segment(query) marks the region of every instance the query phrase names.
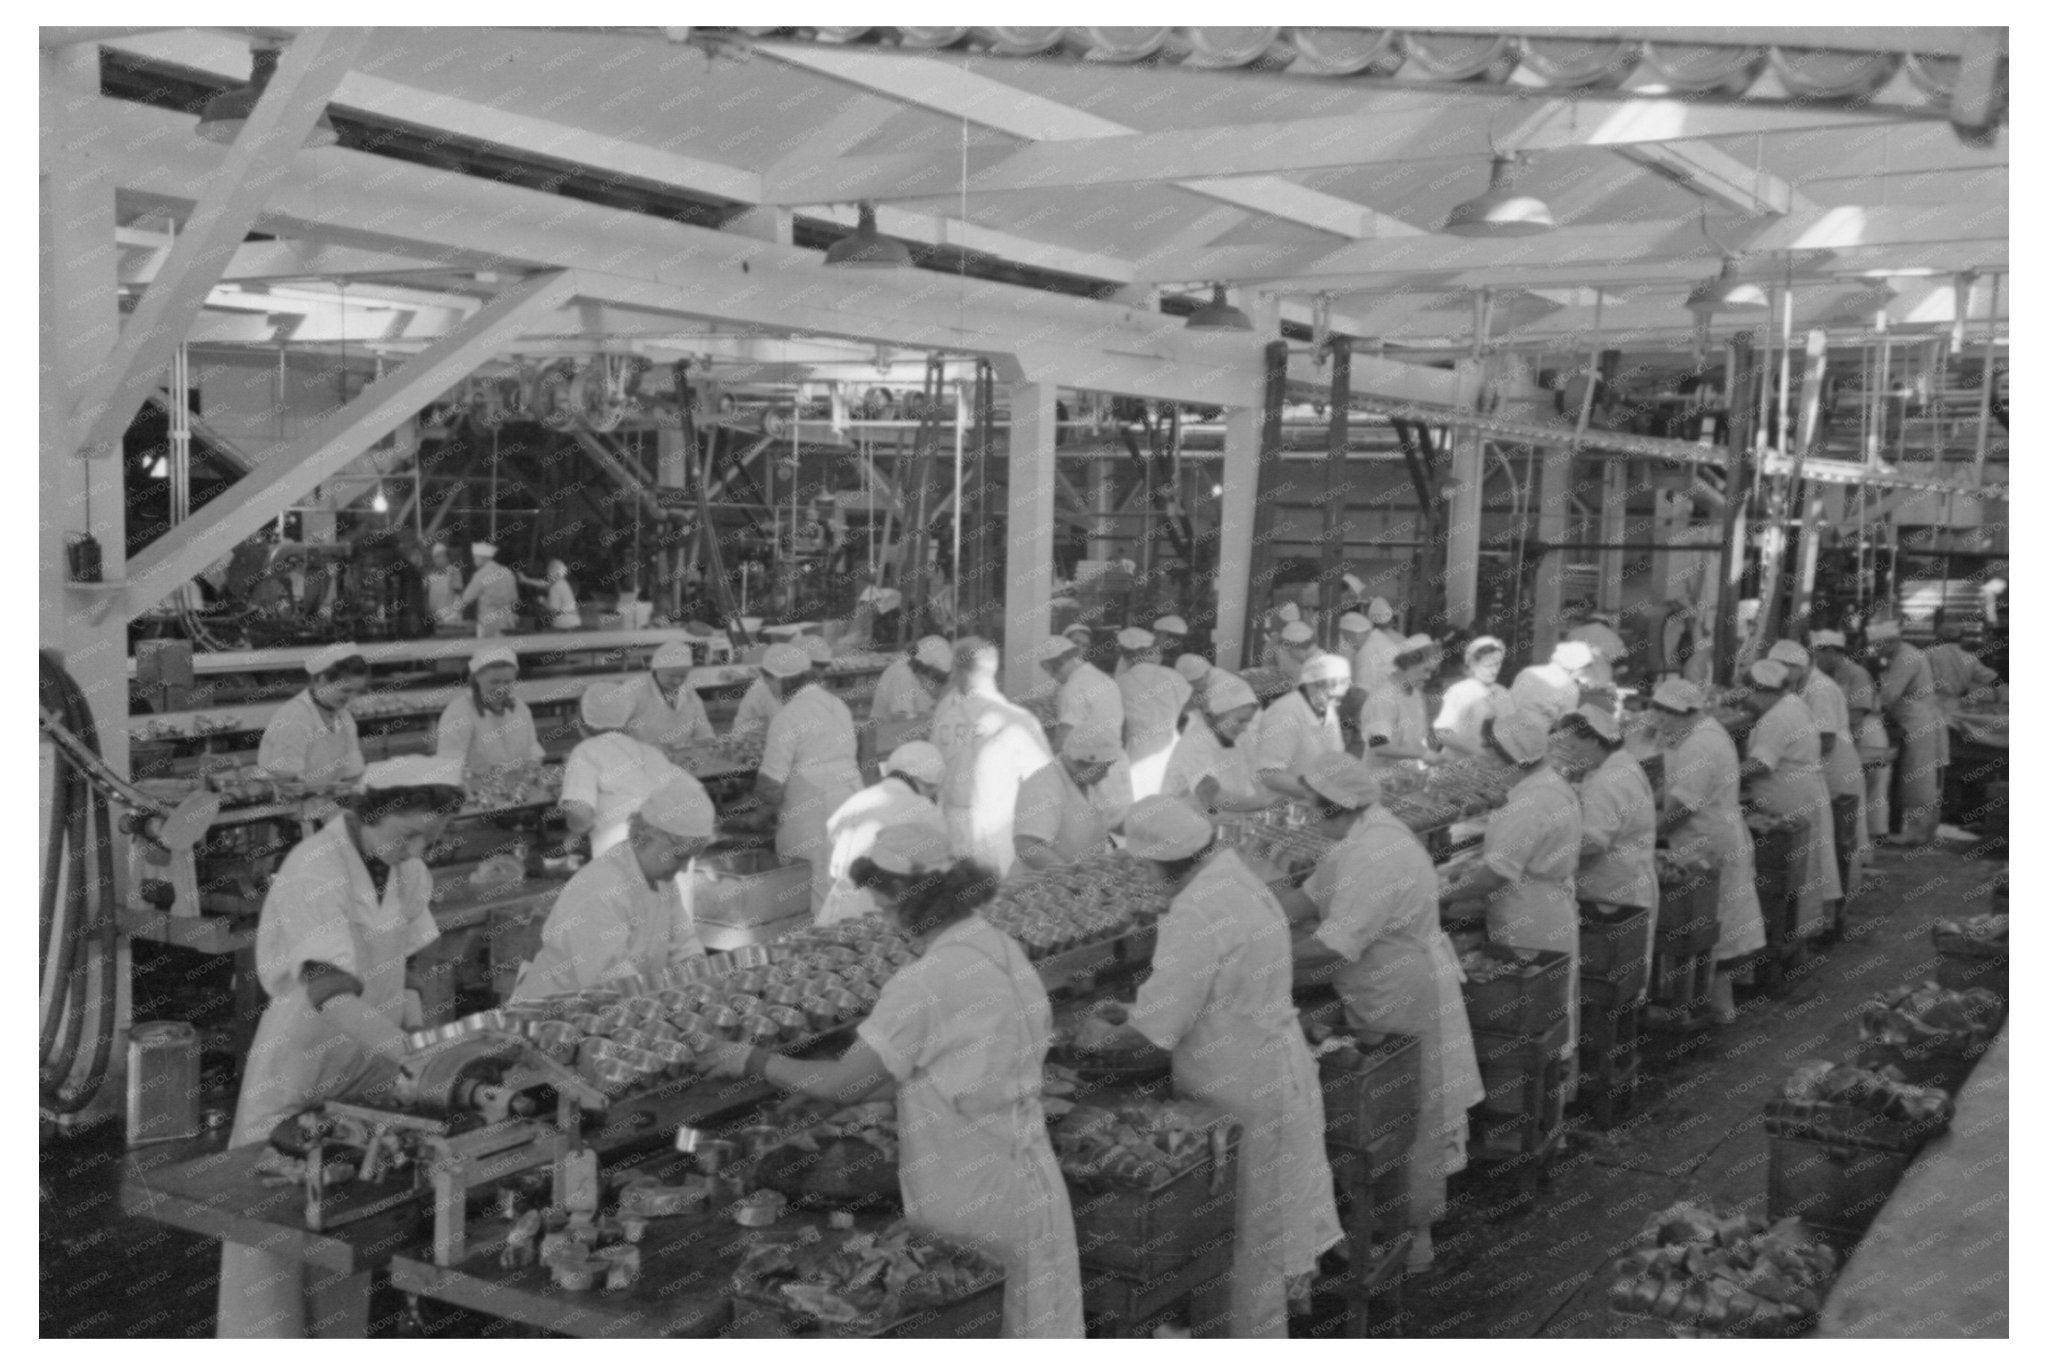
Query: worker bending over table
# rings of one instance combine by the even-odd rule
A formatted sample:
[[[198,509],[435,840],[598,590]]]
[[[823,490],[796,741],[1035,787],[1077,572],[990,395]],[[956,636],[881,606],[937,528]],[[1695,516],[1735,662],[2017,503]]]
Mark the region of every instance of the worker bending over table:
[[[1358,640],[1350,657],[1353,673],[1353,684],[1364,700],[1390,682],[1397,670],[1396,657],[1410,647],[1395,625],[1396,613],[1391,603],[1383,597],[1375,597],[1368,603],[1363,614],[1365,629],[1362,635],[1352,628]]]
[[[994,644],[970,636],[956,650],[956,673],[963,676],[964,690],[959,712],[965,737],[950,761],[942,808],[956,856],[968,857],[1004,877],[1015,862],[1015,819],[1019,795],[1025,782],[1055,758],[1037,718],[1003,696],[995,680],[1001,657]]]
[[[1482,729],[1486,722],[1507,714],[1513,706],[1509,690],[1497,682],[1505,657],[1505,644],[1496,637],[1482,635],[1467,643],[1463,653],[1465,676],[1446,689],[1433,727],[1438,744],[1447,752],[1475,758],[1484,752]]]
[[[1056,750],[1068,734],[1081,732],[1122,745],[1125,719],[1122,694],[1112,679],[1083,658],[1080,650],[1069,636],[1055,636],[1044,642],[1039,651],[1039,663],[1056,685],[1056,721],[1047,739]]]
[[[1190,712],[1169,759],[1163,782],[1163,794],[1180,797],[1208,812],[1266,809],[1282,798],[1261,779],[1255,766],[1250,732],[1261,711],[1252,688],[1236,675],[1215,669],[1206,675],[1201,706]]]
[[[782,857],[807,860],[811,866],[810,910],[814,916],[821,910],[831,886],[827,822],[843,802],[861,789],[855,728],[848,706],[822,684],[823,671],[831,656],[830,646],[817,637],[805,637],[808,645],[780,644],[769,647],[762,670],[788,698],[769,723],[753,795],[762,806],[776,813],[775,851]]]
[[[1319,653],[1303,667],[1299,684],[1290,692],[1274,700],[1258,718],[1254,763],[1260,780],[1275,793],[1297,799],[1308,799],[1298,775],[1320,754],[1345,752],[1337,703],[1350,685],[1350,666],[1339,656]]]
[[[473,604],[476,610],[477,634],[481,637],[504,635],[517,625],[518,579],[510,570],[496,562],[497,548],[493,543],[480,541],[472,543],[473,577],[456,600],[454,611],[457,616]]]
[[[629,816],[654,792],[680,771],[661,750],[625,732],[634,712],[636,684],[599,681],[586,688],[579,705],[581,726],[586,737],[572,750],[565,763],[559,804],[572,835],[590,834],[592,857],[600,857],[625,840]]]
[[[932,713],[952,671],[953,665],[952,647],[942,636],[930,635],[919,640],[911,654],[893,662],[883,671],[877,682],[870,708],[869,719],[875,721],[911,719]]]
[[[1124,716],[1123,747],[1129,763],[1131,798],[1136,800],[1159,792],[1178,731],[1178,724],[1192,693],[1192,685],[1175,670],[1162,666],[1156,638],[1151,632],[1133,627],[1119,632],[1117,640],[1122,662],[1116,680]]]
[[[687,683],[694,659],[690,644],[672,640],[660,646],[653,655],[647,672],[631,684],[632,712],[625,731],[634,738],[659,748],[673,760],[691,746],[714,740],[715,732],[699,694]]]
[[[1644,933],[1645,980],[1654,963],[1654,930],[1660,897],[1655,855],[1657,813],[1652,785],[1638,760],[1624,748],[1622,728],[1610,709],[1588,704],[1562,718],[1550,733],[1551,764],[1577,789],[1581,830],[1576,892],[1580,903],[1648,910],[1651,928]]]
[[[257,754],[258,767],[273,777],[295,780],[312,788],[351,784],[364,773],[365,764],[349,703],[368,689],[370,670],[357,644],[339,643],[318,649],[305,661],[309,685],[278,708],[264,729]]]
[[[830,871],[833,883],[816,922],[822,926],[879,912],[879,907],[868,893],[852,884],[851,868],[857,860],[867,855],[882,831],[900,825],[921,825],[944,837],[947,833],[945,819],[934,801],[945,780],[945,764],[938,748],[926,741],[911,741],[899,746],[880,763],[881,780],[848,798],[827,821],[827,834],[831,842]]]
[[[1121,816],[1112,822],[1091,801],[1091,795],[1124,755],[1121,750],[1105,739],[1077,732],[1067,737],[1056,760],[1042,765],[1020,785],[1016,798],[1014,833],[1017,867],[1026,871],[1042,871],[1076,862],[1108,850],[1111,829],[1121,824]]]
[[[1376,688],[1365,701],[1359,720],[1360,737],[1368,755],[1383,760],[1412,760],[1435,763],[1440,756],[1433,744],[1423,687],[1441,662],[1441,649],[1431,637],[1419,633],[1405,640],[1402,652],[1395,656],[1392,679]]]
[[[1538,716],[1544,729],[1568,712],[1579,709],[1581,688],[1589,683],[1594,671],[1595,654],[1592,646],[1577,640],[1565,640],[1555,646],[1547,663],[1525,667],[1516,677],[1510,689],[1510,699],[1513,709],[1528,711]]]
[[[1947,724],[1938,704],[1932,672],[1924,653],[1903,641],[1897,620],[1882,620],[1870,624],[1865,631],[1872,660],[1879,666],[1878,700],[1899,749],[1897,764],[1899,835],[1884,839],[1890,846],[1917,847],[1931,843],[1938,834],[1943,769],[1947,761]]]

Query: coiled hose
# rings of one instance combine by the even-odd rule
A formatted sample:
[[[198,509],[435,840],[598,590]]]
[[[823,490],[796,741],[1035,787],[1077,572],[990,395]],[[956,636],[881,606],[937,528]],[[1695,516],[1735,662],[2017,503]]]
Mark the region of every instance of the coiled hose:
[[[42,1000],[40,1039],[40,1102],[46,1118],[77,1114],[93,1100],[106,1079],[116,1028],[118,929],[115,904],[114,823],[106,792],[90,778],[89,766],[60,741],[54,748],[57,762],[41,889],[39,922]],[[99,746],[90,708],[80,688],[54,653],[39,650],[39,699],[43,710],[98,762]],[[90,1057],[81,1075],[73,1076],[90,1028]]]

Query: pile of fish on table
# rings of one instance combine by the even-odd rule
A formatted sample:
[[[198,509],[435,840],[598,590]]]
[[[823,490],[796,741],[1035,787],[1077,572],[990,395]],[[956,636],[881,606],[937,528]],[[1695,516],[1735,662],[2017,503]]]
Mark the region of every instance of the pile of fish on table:
[[[789,1235],[761,1236],[747,1251],[732,1275],[732,1291],[742,1298],[767,1303],[837,1326],[878,1330],[914,1312],[958,1301],[1001,1281],[1002,1268],[987,1256],[900,1223],[879,1232],[807,1228]]]
[[[1723,1212],[1705,1203],[1685,1200],[1652,1217],[1630,1251],[1618,1261],[1608,1297],[1610,1306],[1619,1313],[1654,1318],[1675,1334],[1732,1337],[1783,1337],[1797,1335],[1811,1324],[1838,1269],[1839,1256],[1794,1217],[1770,1224],[1751,1215]]]

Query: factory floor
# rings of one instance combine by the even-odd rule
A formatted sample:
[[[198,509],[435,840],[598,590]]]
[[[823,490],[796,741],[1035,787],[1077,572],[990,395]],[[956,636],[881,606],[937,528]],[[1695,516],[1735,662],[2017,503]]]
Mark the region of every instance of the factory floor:
[[[1956,839],[1931,849],[1880,853],[1870,886],[1851,908],[1846,938],[1814,954],[1808,969],[1781,998],[1738,994],[1741,1016],[1734,1025],[1671,1050],[1649,1039],[1643,1090],[1635,1112],[1604,1133],[1577,1114],[1568,1115],[1569,1147],[1528,1197],[1508,1181],[1467,1173],[1452,1180],[1450,1216],[1436,1228],[1437,1268],[1404,1281],[1398,1331],[1404,1337],[1600,1337],[1610,1331],[1604,1300],[1608,1267],[1650,1214],[1684,1196],[1712,1196],[1760,1213],[1765,1206],[1767,1143],[1760,1121],[1762,1104],[1789,1069],[1804,1059],[1841,1057],[1854,1043],[1853,1009],[1873,992],[1934,975],[1928,927],[1936,917],[1990,910],[1989,883],[2003,865]],[[211,1335],[219,1251],[214,1241],[124,1217],[117,1208],[122,1136],[118,1121],[40,1148],[40,1311],[43,1336],[204,1336]],[[399,1294],[380,1288],[371,1311],[376,1335],[505,1333],[505,1326],[427,1302],[415,1318]],[[1326,1333],[1337,1305],[1319,1296],[1315,1316],[1294,1322],[1296,1336]]]

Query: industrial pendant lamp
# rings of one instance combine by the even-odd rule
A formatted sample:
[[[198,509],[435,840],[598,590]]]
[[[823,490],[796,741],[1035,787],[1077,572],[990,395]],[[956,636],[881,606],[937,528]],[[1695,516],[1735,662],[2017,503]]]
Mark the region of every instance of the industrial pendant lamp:
[[[1227,302],[1224,285],[1216,284],[1213,288],[1212,300],[1188,316],[1185,326],[1191,330],[1203,330],[1249,332],[1254,330],[1254,326],[1247,314]]]
[[[1484,193],[1453,207],[1442,230],[1448,234],[1474,238],[1505,238],[1537,235],[1554,230],[1556,225],[1547,204],[1538,197],[1517,192],[1513,187],[1513,169],[1519,158],[1514,154],[1495,151],[1492,162],[1489,188]]]
[[[1751,312],[1768,311],[1771,307],[1770,299],[1764,290],[1756,284],[1740,281],[1736,275],[1736,256],[1712,236],[1707,224],[1704,200],[1700,210],[1701,235],[1722,254],[1722,268],[1718,277],[1701,283],[1688,294],[1683,307],[1696,314],[1707,315],[1716,312]]]
[[[207,140],[224,145],[234,143],[274,74],[279,60],[279,50],[271,45],[252,48],[252,76],[248,85],[216,94],[204,106],[197,128],[198,133]],[[340,139],[324,108],[302,144],[309,148],[335,145]]]
[[[910,251],[902,242],[880,234],[877,229],[874,209],[871,203],[863,202],[859,204],[859,222],[854,233],[832,244],[825,254],[825,265],[839,267],[900,269],[912,266]]]

